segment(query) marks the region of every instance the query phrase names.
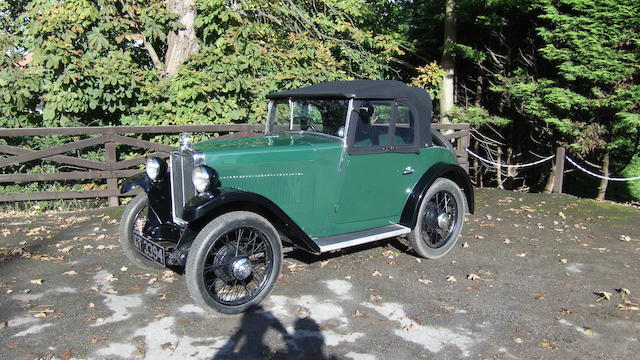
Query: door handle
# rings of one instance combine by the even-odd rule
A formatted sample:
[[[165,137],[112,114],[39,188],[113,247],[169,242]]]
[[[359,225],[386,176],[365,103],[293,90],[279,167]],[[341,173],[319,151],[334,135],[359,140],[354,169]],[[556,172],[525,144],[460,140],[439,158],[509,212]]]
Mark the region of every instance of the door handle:
[[[415,168],[414,170],[413,168],[409,166],[408,168],[407,166],[403,172],[403,175],[407,175],[412,174],[415,172]]]

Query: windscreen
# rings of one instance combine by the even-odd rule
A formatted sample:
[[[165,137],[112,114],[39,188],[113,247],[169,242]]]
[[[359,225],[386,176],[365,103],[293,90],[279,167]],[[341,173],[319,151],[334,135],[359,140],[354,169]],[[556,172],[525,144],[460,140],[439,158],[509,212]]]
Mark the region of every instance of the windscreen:
[[[302,131],[306,133],[314,133],[328,135],[343,138],[345,133],[345,126],[349,104],[349,100],[330,100],[308,99],[284,99],[271,102],[268,118],[267,134],[271,134],[280,132],[295,131]]]

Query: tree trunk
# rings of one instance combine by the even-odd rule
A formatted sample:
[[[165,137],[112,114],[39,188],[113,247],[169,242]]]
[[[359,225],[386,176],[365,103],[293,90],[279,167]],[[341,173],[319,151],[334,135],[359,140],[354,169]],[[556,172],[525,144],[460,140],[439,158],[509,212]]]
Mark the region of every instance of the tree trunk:
[[[604,154],[602,164],[602,172],[603,176],[608,177],[609,175],[610,150],[608,149],[607,149]],[[598,194],[597,199],[600,200],[604,200],[605,198],[606,192],[608,185],[608,180],[604,179],[600,179],[600,184],[598,188]]]
[[[455,57],[451,47],[456,42],[456,23],[454,14],[456,2],[455,0],[446,0],[445,5],[444,32],[444,42],[441,66],[445,72],[439,101],[440,107],[440,121],[443,123],[451,123],[450,114],[455,102],[454,93]]]
[[[166,0],[167,11],[178,16],[178,21],[183,25],[183,29],[176,31],[170,31],[167,40],[168,44],[167,51],[165,55],[165,75],[170,76],[174,75],[177,71],[178,67],[192,54],[198,51],[199,46],[194,25],[196,14],[195,0]]]

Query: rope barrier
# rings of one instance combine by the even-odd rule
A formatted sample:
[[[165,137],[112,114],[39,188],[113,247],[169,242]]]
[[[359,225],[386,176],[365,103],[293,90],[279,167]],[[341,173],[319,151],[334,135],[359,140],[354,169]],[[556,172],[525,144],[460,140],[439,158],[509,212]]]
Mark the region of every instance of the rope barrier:
[[[484,162],[492,165],[495,166],[506,168],[521,168],[535,166],[550,160],[556,156],[552,155],[543,159],[531,163],[521,164],[516,164],[512,165],[508,164],[500,164],[484,158],[467,148],[466,151],[475,157]]]
[[[537,161],[531,163],[519,164],[500,164],[484,158],[470,150],[469,148],[464,149],[470,154],[480,160],[488,164],[495,166],[506,168],[521,168],[535,166],[550,160],[556,156],[552,155]],[[620,182],[640,180],[640,176],[633,177],[629,178],[613,178],[604,176],[591,171],[587,169],[580,165],[576,162],[569,156],[565,156],[566,160],[567,160],[578,169],[590,175],[600,179],[604,179],[610,181],[620,181]]]
[[[598,178],[603,179],[610,181],[622,181],[620,182],[631,181],[640,180],[640,176],[629,178],[613,178],[604,176],[593,172],[583,167],[577,163],[571,158],[569,156],[565,156],[566,159],[577,168],[582,171],[588,174]]]

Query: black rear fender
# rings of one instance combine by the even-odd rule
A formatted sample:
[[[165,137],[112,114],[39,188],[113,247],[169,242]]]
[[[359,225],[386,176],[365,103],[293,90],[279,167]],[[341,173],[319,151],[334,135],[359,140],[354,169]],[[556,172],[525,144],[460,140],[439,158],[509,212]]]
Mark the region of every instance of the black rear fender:
[[[403,210],[400,220],[400,224],[408,227],[414,229],[417,219],[418,211],[423,198],[431,185],[439,178],[446,178],[451,180],[457,184],[462,190],[467,200],[467,211],[473,215],[474,209],[474,196],[473,187],[467,173],[458,165],[441,162],[435,164],[423,174],[412,190]]]

